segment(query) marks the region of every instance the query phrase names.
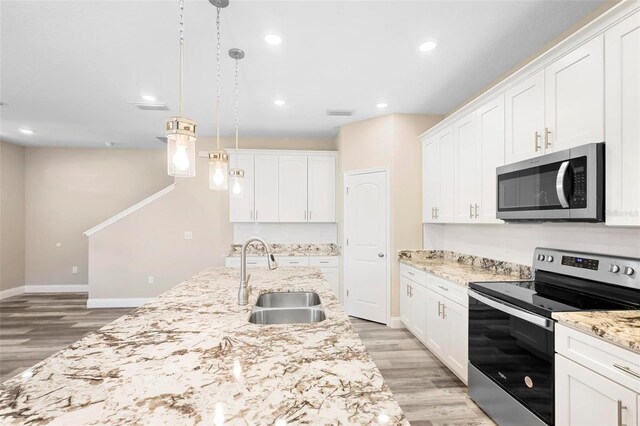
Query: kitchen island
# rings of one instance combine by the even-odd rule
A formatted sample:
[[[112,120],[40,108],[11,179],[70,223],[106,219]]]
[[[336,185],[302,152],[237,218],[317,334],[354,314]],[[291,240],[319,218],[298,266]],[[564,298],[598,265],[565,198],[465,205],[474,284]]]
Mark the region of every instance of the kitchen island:
[[[0,423],[5,424],[43,423],[66,424],[200,424],[408,424],[399,406],[351,325],[347,316],[318,269],[294,267],[275,270],[252,270],[250,284],[253,288],[248,306],[237,306],[239,270],[229,268],[210,268],[168,291],[129,314],[120,318],[40,363],[24,373],[0,385]],[[249,323],[248,318],[259,294],[270,291],[316,291],[319,295],[327,318],[320,323],[262,326]]]

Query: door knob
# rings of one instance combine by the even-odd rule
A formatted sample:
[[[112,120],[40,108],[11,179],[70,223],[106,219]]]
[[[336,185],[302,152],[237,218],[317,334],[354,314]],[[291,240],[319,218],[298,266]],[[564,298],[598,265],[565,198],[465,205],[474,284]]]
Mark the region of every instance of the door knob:
[[[380,252],[379,254],[378,252],[378,257],[383,258],[384,257],[384,253]]]

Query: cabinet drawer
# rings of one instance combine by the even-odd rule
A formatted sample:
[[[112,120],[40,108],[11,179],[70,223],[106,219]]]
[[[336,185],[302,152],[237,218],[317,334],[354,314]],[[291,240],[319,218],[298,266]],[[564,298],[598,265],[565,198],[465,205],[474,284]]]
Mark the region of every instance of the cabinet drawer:
[[[309,259],[304,256],[285,256],[283,257],[278,257],[277,261],[280,266],[309,266]]]
[[[339,267],[339,256],[313,256],[309,258],[309,266],[318,266],[322,268],[329,267]]]
[[[247,268],[256,267],[267,267],[267,261],[266,257],[262,256],[254,256],[250,257],[247,257]],[[225,258],[225,266],[228,267],[239,268],[241,263],[241,256],[231,256]]]
[[[428,288],[437,293],[461,305],[466,308],[468,308],[468,289],[465,287],[448,281],[430,274],[427,274],[427,284]]]
[[[426,273],[423,271],[405,264],[400,264],[400,275],[422,285],[426,285]]]
[[[640,375],[640,354],[622,348],[558,323],[555,330],[555,346],[556,352],[614,381],[640,393],[640,378],[633,374]]]

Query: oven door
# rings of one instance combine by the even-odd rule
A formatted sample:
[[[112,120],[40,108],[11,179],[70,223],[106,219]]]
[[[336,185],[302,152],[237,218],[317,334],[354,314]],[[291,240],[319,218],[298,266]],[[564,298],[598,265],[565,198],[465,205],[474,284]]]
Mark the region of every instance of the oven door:
[[[603,205],[604,175],[603,170],[604,144],[590,144],[497,168],[497,218],[508,221],[539,220],[567,220],[600,221],[604,219]]]
[[[554,322],[547,318],[525,311],[521,308],[487,295],[481,294],[473,290],[469,290],[469,362],[505,391],[536,415],[549,424],[554,424]]]

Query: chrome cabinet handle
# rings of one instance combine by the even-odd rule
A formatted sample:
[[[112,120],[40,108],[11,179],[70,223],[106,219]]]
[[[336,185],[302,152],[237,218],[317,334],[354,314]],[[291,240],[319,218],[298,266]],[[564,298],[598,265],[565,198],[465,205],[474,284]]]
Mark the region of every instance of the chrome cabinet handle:
[[[622,411],[627,409],[627,407],[622,405],[622,401],[618,399],[617,404],[617,426],[626,426],[626,425],[622,423]]]
[[[632,370],[630,367],[624,366],[619,365],[614,363],[613,366],[618,369],[623,371],[635,377],[640,379],[640,373],[638,373]]]
[[[259,211],[255,210],[255,220],[258,220],[258,212]]]
[[[446,304],[443,303],[442,306],[442,318],[445,319],[446,319],[446,314],[445,312],[446,308]]]
[[[441,285],[438,285],[439,288],[445,291],[449,291],[449,288],[445,287]]]
[[[556,190],[557,196],[562,207],[563,208],[569,208],[569,202],[566,197],[564,183],[566,174],[567,174],[570,163],[569,161],[564,161],[561,165],[558,171],[556,178]]]
[[[540,150],[541,148],[538,144],[538,140],[541,136],[537,130],[536,130],[534,134],[534,152],[537,152],[539,148]]]
[[[473,205],[471,204],[469,204],[469,218],[472,219],[473,219]]]
[[[440,301],[438,301],[438,317],[442,316],[441,315],[441,307],[442,305]]]
[[[479,216],[478,212],[479,206],[476,202],[475,207],[475,218],[477,219]]]
[[[312,218],[312,212],[313,211],[309,210],[309,218],[307,219],[311,220]]]
[[[321,261],[319,263],[323,264],[327,264],[330,262],[328,261]]]
[[[435,219],[435,209],[433,206],[431,211],[432,215],[432,219]]]
[[[551,146],[551,142],[548,140],[550,139],[549,136],[551,133],[551,131],[547,128],[549,127],[545,127],[545,142],[544,140],[545,145],[545,149],[550,147]]]
[[[409,295],[412,299],[413,295],[413,287],[411,286],[409,286],[410,292],[409,291]]]
[[[439,215],[439,211],[438,207],[435,207],[435,218],[438,219]]]

